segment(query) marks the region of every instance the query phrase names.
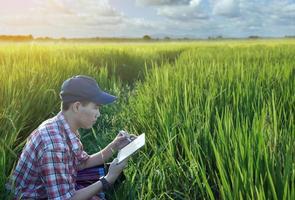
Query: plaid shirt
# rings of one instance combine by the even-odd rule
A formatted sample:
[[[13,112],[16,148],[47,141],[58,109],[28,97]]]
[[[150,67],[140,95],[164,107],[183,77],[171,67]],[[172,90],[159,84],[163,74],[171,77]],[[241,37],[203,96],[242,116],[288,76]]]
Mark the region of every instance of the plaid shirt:
[[[74,195],[78,166],[88,159],[89,155],[84,151],[80,140],[70,129],[69,124],[64,120],[64,116],[61,111],[58,115],[42,123],[29,137],[21,155],[12,177],[12,184],[16,198],[29,199],[69,199]]]

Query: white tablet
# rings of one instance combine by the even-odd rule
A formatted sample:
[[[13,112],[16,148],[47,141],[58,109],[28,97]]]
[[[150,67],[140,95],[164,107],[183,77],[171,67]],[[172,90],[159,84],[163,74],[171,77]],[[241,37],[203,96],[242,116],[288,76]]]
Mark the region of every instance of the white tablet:
[[[130,156],[134,153],[145,144],[145,135],[144,133],[140,135],[135,139],[119,151],[117,156],[118,160],[118,164]]]

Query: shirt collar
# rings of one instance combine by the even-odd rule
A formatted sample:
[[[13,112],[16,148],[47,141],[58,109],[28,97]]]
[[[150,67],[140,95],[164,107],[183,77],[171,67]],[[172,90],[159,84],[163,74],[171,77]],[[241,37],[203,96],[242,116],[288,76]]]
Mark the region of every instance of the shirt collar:
[[[57,115],[57,117],[56,115],[58,121],[60,122],[63,127],[65,131],[65,134],[68,134],[64,137],[68,137],[70,141],[72,144],[72,148],[75,149],[79,148],[78,144],[76,144],[80,141],[79,136],[78,134],[78,136],[71,130],[69,125],[64,116],[63,112],[61,110]]]

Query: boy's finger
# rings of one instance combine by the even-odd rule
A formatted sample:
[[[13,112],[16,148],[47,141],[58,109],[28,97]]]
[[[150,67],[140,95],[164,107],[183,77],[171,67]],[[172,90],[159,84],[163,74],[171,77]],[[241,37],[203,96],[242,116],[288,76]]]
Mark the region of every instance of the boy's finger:
[[[112,163],[113,164],[117,164],[118,162],[118,158],[115,158]]]
[[[137,138],[137,136],[133,134],[131,134],[130,137],[131,140],[133,140]]]

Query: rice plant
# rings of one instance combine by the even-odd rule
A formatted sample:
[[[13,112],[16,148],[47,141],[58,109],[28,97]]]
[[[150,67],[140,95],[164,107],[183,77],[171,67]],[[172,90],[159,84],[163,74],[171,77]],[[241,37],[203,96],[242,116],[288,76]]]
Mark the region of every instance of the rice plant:
[[[25,44],[0,44],[0,169],[2,173],[0,177],[0,199],[6,199],[5,184],[28,136],[43,120],[57,113],[59,109],[59,88],[63,80],[73,75],[82,74],[94,76],[102,87],[120,97],[116,104],[102,108],[102,116],[92,130],[82,130],[82,141],[86,150],[91,154],[102,148],[114,137],[118,130],[126,129],[134,133],[146,133],[147,143],[144,149],[131,159],[125,173],[127,178],[123,184],[107,195],[113,199],[295,199],[295,129],[294,125],[295,101],[295,44],[294,40],[223,41],[209,42],[203,41],[190,43],[110,44],[43,44],[33,43]]]

